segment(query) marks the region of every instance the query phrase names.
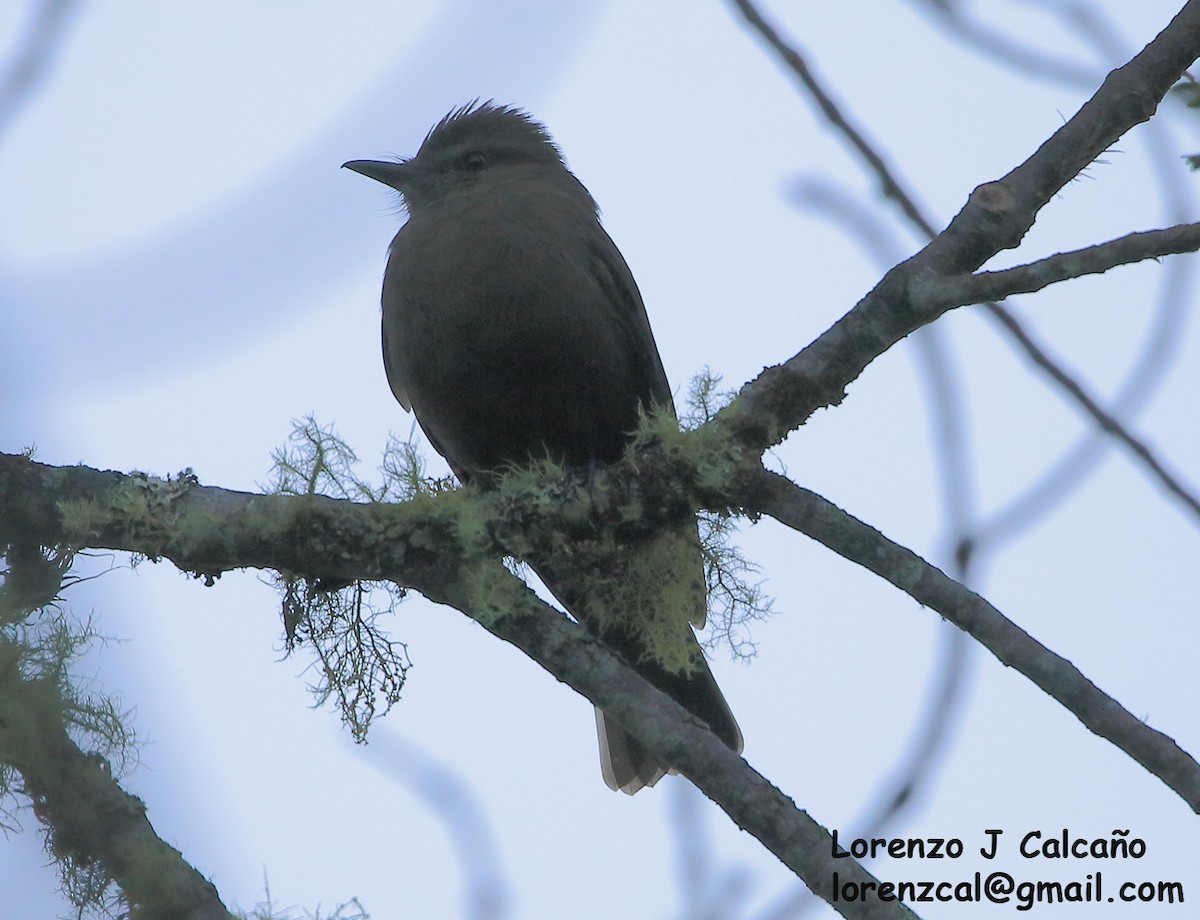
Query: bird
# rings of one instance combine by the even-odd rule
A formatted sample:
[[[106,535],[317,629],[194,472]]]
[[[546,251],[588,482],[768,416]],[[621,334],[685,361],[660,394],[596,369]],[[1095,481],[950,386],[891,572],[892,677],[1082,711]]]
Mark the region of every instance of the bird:
[[[429,131],[414,156],[391,161],[351,160],[344,167],[398,191],[407,218],[389,246],[382,291],[383,360],[389,387],[460,481],[493,488],[508,469],[546,459],[573,468],[619,461],[644,413],[674,411],[672,395],[640,292],[625,259],[600,222],[598,205],[574,174],[545,126],[519,107],[477,100],[452,110]],[[707,613],[702,559],[696,520],[635,547],[574,547],[562,554],[525,560],[569,613],[645,678],[680,703],[738,754],[744,746],[741,731],[705,659],[691,624],[702,627]],[[602,776],[609,787],[631,795],[674,770],[597,706]]]

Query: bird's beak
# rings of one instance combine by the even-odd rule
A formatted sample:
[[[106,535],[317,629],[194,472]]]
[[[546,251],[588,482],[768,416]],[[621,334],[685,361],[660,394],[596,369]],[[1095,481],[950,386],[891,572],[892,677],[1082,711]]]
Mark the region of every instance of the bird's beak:
[[[413,175],[414,170],[410,162],[388,162],[368,160],[353,160],[343,164],[343,167],[380,182],[398,191],[403,191],[404,186]]]

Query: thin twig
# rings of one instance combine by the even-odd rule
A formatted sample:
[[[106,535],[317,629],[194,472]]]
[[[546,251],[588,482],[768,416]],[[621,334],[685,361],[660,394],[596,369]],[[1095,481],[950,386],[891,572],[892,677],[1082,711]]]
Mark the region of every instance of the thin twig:
[[[38,9],[31,17],[26,35],[17,46],[14,56],[0,77],[0,138],[8,130],[23,106],[27,105],[52,69],[78,5],[78,0],[43,0]]]
[[[1065,392],[1097,422],[1101,428],[1127,447],[1145,466],[1162,486],[1198,518],[1200,518],[1200,501],[1158,458],[1142,441],[1134,436],[1102,407],[1075,379],[1065,373],[1026,333],[1009,311],[997,304],[987,304],[988,313],[1014,336],[1021,340],[1025,350],[1031,361],[1056,380]]]
[[[828,120],[846,139],[864,160],[880,180],[884,196],[894,202],[908,218],[930,237],[934,236],[936,230],[925,219],[913,199],[905,190],[888,165],[861,131],[853,125],[830,94],[816,78],[804,59],[766,20],[750,0],[732,0],[748,22],[776,52],[792,72],[796,75]]]
[[[963,13],[963,4],[941,0],[916,0],[944,27],[945,31],[956,37],[975,51],[1011,67],[1023,76],[1033,75],[1075,86],[1093,86],[1101,73],[1097,73],[1097,68],[1075,63],[1061,57],[1053,56],[980,22],[969,19]]]
[[[1166,228],[1131,233],[1113,240],[1054,255],[1012,268],[959,276],[932,278],[914,282],[917,296],[948,307],[999,301],[1013,295],[1035,292],[1054,284],[1091,274],[1100,274],[1115,267],[1176,254],[1192,253],[1200,249],[1200,223],[1188,223]]]

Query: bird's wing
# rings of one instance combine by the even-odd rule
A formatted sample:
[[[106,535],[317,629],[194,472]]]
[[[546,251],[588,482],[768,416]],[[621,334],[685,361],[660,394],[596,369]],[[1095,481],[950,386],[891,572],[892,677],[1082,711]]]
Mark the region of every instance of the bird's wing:
[[[616,245],[601,228],[603,236],[590,246],[596,269],[595,275],[606,295],[602,301],[614,308],[614,320],[622,332],[634,359],[633,364],[647,375],[641,383],[641,389],[655,405],[674,410],[670,388],[654,338],[646,310],[632,273]],[[647,411],[653,407],[648,405],[643,407]]]
[[[390,387],[396,399],[406,411],[412,412],[411,402],[405,389],[401,384],[394,370],[395,365],[391,355],[389,356],[388,337],[385,331],[381,337],[382,341],[383,357],[384,366]]]

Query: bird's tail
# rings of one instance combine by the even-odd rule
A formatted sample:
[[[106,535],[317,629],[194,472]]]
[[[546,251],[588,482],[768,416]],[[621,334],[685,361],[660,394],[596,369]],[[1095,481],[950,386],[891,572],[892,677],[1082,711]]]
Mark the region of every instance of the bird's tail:
[[[740,754],[743,742],[740,729],[709,668],[690,624],[702,627],[706,612],[706,595],[698,534],[694,522],[679,531],[667,532],[636,547],[573,546],[566,565],[561,554],[551,564],[534,566],[543,580],[582,625],[623,656],[638,673],[700,719],[731,748]],[[606,713],[598,708],[596,714],[603,776],[608,787],[631,794],[644,787],[653,785],[671,769]]]
[[[671,765],[662,761],[598,706],[595,711],[599,743],[602,774],[608,788],[632,795],[643,787],[652,786],[666,774],[676,772]],[[642,663],[633,665],[637,671],[703,721],[737,754],[743,750],[743,738],[735,719],[706,662],[701,659],[698,669],[686,675],[668,674],[659,669],[655,672]],[[696,654],[702,654],[697,642]]]

